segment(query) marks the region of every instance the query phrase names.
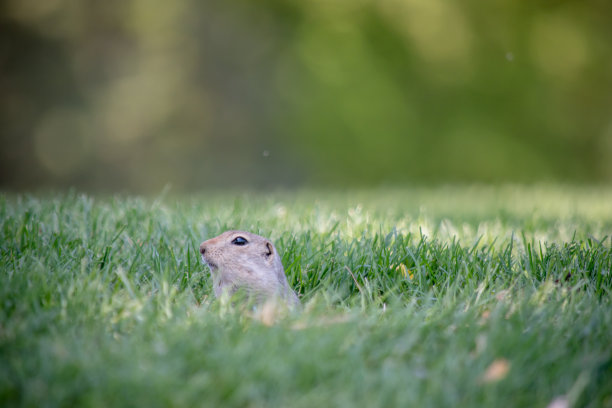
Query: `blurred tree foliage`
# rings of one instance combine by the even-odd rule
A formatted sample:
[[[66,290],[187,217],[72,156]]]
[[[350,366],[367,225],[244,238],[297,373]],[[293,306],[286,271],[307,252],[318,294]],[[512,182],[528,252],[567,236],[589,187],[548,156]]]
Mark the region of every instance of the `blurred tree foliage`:
[[[5,0],[0,6],[0,184],[12,188],[76,186],[91,189],[157,190],[169,182],[180,191],[210,186],[341,185],[453,181],[612,181],[612,4],[608,1],[534,1],[497,0],[489,2],[438,0],[230,0],[161,0]]]

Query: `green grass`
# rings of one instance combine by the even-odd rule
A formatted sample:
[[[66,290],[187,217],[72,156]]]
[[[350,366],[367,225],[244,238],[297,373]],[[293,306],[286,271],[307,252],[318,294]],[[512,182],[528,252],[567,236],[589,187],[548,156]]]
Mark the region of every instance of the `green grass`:
[[[612,406],[612,245],[612,189],[544,186],[475,187],[334,192],[310,191],[264,195],[222,193],[185,197],[95,197],[78,194],[0,196],[0,406],[297,406],[413,406],[417,407],[468,406],[546,406],[558,397],[574,406]],[[221,304],[213,299],[209,277],[198,256],[199,242],[230,228],[246,229],[272,238],[282,256],[289,282],[299,292],[304,308],[273,325],[265,325],[244,308]],[[493,366],[502,367],[497,375],[486,372]]]

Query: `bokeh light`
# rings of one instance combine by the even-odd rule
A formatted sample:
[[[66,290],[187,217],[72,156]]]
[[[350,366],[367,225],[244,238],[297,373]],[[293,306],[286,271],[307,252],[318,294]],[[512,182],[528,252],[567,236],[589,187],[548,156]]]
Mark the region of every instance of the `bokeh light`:
[[[487,3],[438,0],[334,0],[307,2],[272,0],[255,3],[244,0],[151,2],[145,1],[5,0],[0,17],[0,184],[11,189],[76,187],[91,190],[158,191],[168,184],[179,192],[215,187],[367,186],[385,184],[465,182],[611,182],[612,50],[611,5],[605,2],[518,3],[509,0]]]

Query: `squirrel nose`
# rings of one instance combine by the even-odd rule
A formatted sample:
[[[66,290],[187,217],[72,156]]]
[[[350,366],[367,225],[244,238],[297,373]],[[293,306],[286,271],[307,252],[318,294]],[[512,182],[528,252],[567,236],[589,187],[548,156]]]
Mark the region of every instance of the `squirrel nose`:
[[[206,248],[204,244],[201,244],[200,247],[200,252],[203,256],[205,254],[206,250]]]

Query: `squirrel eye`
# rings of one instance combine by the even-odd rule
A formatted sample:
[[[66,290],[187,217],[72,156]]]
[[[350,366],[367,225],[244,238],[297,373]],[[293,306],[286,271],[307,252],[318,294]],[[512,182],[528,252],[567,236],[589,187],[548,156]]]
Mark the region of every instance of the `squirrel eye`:
[[[232,242],[232,244],[240,246],[243,246],[247,244],[248,242],[246,239],[240,236],[237,236]]]

